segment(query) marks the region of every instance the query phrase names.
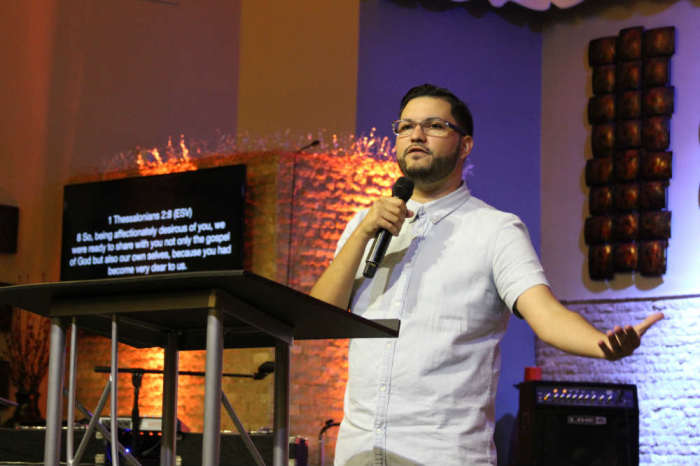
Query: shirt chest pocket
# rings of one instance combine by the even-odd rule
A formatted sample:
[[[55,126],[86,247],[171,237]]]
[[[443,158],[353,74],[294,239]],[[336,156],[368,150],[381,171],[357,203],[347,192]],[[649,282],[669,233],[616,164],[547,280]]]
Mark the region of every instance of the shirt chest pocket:
[[[435,304],[430,311],[429,315],[425,316],[427,321],[426,323],[429,327],[434,328],[441,333],[446,333],[463,334],[468,332],[470,322],[469,313],[463,302],[459,303],[453,296],[442,294],[439,298],[435,300]]]
[[[477,271],[470,271],[468,266],[462,265],[438,276],[431,276],[428,282],[430,286],[420,287],[416,294],[416,311],[426,327],[438,329],[442,334],[465,335],[478,334],[486,327],[490,327],[492,320],[497,318],[494,312],[494,304],[499,308],[499,300],[488,276]]]
[[[459,293],[452,293],[438,282],[430,287],[416,287],[408,292],[407,301],[414,304],[404,309],[405,313],[403,318],[413,320],[416,325],[427,333],[436,332],[441,334],[450,333],[466,333],[469,328],[469,314],[462,298]]]

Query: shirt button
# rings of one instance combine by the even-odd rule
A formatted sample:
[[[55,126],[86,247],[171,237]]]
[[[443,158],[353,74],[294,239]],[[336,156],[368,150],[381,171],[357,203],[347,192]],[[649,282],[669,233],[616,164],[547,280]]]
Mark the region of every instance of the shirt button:
[[[386,391],[386,387],[385,385],[381,385],[380,387],[380,391],[382,392]]]
[[[376,429],[377,432],[381,432],[382,430],[382,428],[380,427]]]

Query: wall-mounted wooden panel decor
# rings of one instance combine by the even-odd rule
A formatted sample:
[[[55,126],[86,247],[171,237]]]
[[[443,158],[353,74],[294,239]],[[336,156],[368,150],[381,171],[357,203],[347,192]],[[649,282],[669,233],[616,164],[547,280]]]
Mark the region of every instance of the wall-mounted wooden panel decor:
[[[589,64],[592,69],[592,84],[593,94],[588,103],[588,118],[591,125],[591,144],[593,157],[586,162],[585,180],[590,189],[589,198],[590,217],[585,221],[584,238],[589,248],[589,274],[592,280],[610,280],[617,273],[639,273],[645,276],[660,276],[666,272],[666,250],[670,236],[671,212],[667,210],[667,188],[671,177],[670,120],[674,107],[674,89],[670,84],[670,58],[675,50],[675,27],[665,27],[647,30],[640,26],[620,30],[618,35],[594,39],[589,44]]]

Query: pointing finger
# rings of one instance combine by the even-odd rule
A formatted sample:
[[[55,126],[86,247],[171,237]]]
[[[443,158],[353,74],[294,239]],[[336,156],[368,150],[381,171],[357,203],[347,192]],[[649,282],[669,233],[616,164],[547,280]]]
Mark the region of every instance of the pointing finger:
[[[645,318],[642,322],[638,324],[634,327],[637,333],[640,337],[652,326],[664,318],[664,314],[661,312],[657,312],[659,313],[652,314]]]

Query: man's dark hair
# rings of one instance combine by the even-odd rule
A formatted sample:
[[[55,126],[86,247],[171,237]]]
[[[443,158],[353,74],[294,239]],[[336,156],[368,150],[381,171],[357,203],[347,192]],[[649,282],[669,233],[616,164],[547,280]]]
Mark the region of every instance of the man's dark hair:
[[[451,113],[456,122],[468,135],[473,136],[473,119],[470,111],[467,105],[450,91],[447,89],[438,87],[431,84],[423,84],[412,88],[405,94],[401,101],[399,113],[399,117],[410,100],[420,97],[431,97],[440,98],[450,103],[451,107]]]

